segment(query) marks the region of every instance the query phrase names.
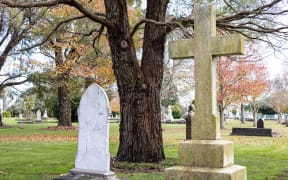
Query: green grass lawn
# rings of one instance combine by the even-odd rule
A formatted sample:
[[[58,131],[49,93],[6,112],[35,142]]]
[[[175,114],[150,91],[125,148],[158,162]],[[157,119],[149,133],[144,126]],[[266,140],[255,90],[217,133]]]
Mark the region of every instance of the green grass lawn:
[[[77,131],[57,131],[45,130],[45,128],[56,126],[55,122],[36,124],[24,124],[24,128],[20,129],[13,118],[8,119],[4,119],[4,123],[11,127],[0,129],[0,180],[45,180],[65,173],[69,170],[74,167],[74,163],[77,146]],[[273,121],[265,121],[265,127],[270,128],[282,134],[281,138],[263,137],[230,136],[231,131],[231,127],[252,127],[252,121],[245,124],[240,124],[240,122],[235,120],[229,120],[224,131],[222,129],[222,139],[230,140],[234,142],[235,156],[235,164],[241,165],[247,167],[248,179],[255,180],[275,179],[282,180],[288,179],[288,128]],[[177,157],[178,155],[177,144],[185,139],[185,125],[181,124],[163,124],[163,135],[166,160],[159,164],[139,163],[117,163],[117,176],[124,179],[141,180],[139,179],[159,180],[164,179],[163,169],[172,166],[177,165]],[[110,152],[112,157],[116,155],[118,146],[118,136],[119,124],[115,123],[110,123]],[[145,173],[145,171],[137,172],[137,169],[156,169]],[[136,171],[126,171],[130,169]]]

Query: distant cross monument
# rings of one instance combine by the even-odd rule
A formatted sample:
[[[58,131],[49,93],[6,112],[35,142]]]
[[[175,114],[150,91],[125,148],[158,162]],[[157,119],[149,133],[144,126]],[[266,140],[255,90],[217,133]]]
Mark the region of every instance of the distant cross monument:
[[[194,10],[194,38],[169,42],[169,56],[174,59],[195,58],[195,116],[192,122],[192,140],[180,143],[179,148],[179,166],[166,169],[166,180],[191,179],[201,180],[211,179],[215,180],[226,179],[232,179],[242,180],[246,179],[246,168],[241,166],[233,165],[234,161],[233,143],[225,140],[220,140],[220,124],[219,119],[216,113],[216,66],[213,57],[223,55],[244,54],[244,39],[241,35],[235,34],[224,36],[216,36],[216,14],[212,6],[208,6],[202,7],[196,6]]]

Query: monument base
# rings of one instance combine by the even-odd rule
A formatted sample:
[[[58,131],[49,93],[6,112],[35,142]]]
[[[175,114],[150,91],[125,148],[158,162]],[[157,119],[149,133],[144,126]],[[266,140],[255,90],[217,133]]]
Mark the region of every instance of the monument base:
[[[165,176],[166,180],[246,180],[247,178],[246,168],[242,166],[235,165],[231,165],[231,166],[223,168],[209,168],[197,167],[181,166],[177,166],[165,169]]]
[[[183,166],[198,167],[220,168],[227,167],[234,164],[234,159],[233,142],[225,140],[188,140],[190,141],[186,141],[179,143],[178,151],[179,153],[179,165]]]
[[[233,142],[225,140],[192,140],[188,141],[182,142],[179,145],[179,166],[172,167],[165,170],[165,174],[166,180],[246,180],[247,178],[246,167],[239,166],[234,164],[234,159]]]
[[[69,171],[68,174],[67,174],[63,176],[59,176],[52,179],[55,180],[121,180],[117,178],[114,172],[110,171],[108,172],[104,172],[81,169],[75,168]]]

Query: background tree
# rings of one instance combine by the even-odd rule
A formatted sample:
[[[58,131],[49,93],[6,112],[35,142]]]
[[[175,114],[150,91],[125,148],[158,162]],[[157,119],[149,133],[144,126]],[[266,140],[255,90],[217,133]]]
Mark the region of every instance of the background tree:
[[[265,65],[261,63],[257,63],[254,68],[255,70],[250,75],[248,83],[247,81],[248,96],[249,96],[251,100],[250,105],[253,115],[254,122],[253,125],[255,128],[257,124],[257,114],[262,102],[259,98],[263,98],[264,93],[268,92],[270,85],[269,79],[268,81],[267,78],[266,74],[267,74]]]
[[[238,58],[234,57],[221,57],[217,62],[217,72],[218,80],[217,97],[217,101],[219,109],[221,122],[221,128],[224,128],[224,111],[227,107],[233,103],[239,103],[243,104],[243,102],[247,101],[248,97],[251,98],[252,102],[251,104],[254,120],[256,119],[256,114],[259,107],[256,100],[267,90],[269,83],[266,76],[266,66],[262,63],[262,59],[257,52],[254,47],[250,45],[246,57]]]
[[[47,32],[38,32],[42,37],[51,36],[49,40],[45,44],[41,44],[42,48],[41,52],[47,57],[51,59],[55,62],[56,69],[50,78],[56,81],[58,98],[57,106],[58,110],[55,109],[58,119],[58,126],[72,126],[71,113],[74,120],[77,119],[77,111],[74,110],[79,103],[80,98],[79,94],[73,97],[69,91],[73,85],[70,81],[75,80],[74,76],[80,76],[86,79],[85,83],[86,87],[94,81],[101,85],[106,85],[112,82],[114,78],[111,72],[111,63],[106,59],[110,59],[104,56],[107,51],[104,47],[100,47],[100,44],[94,51],[91,46],[87,46],[87,42],[94,40],[89,36],[97,30],[91,28],[91,23],[86,23],[74,21],[71,21],[56,29],[53,36]],[[52,23],[56,24],[72,14],[76,15],[80,14],[72,11],[71,7],[67,6],[63,7],[57,7],[48,11],[49,18],[44,22],[47,26]],[[80,29],[90,30],[90,34],[84,33],[79,33]],[[79,88],[78,83],[74,83],[74,87]],[[91,4],[97,8],[98,8],[97,3]],[[56,16],[60,14],[62,16]]]
[[[38,27],[45,12],[40,10],[33,9],[27,8],[29,9],[20,9],[16,11],[2,7],[0,7],[0,45],[1,49],[0,54],[0,68],[1,76],[0,90],[8,86],[19,85],[23,83],[28,81],[28,79],[25,75],[25,71],[17,71],[10,67],[10,71],[6,73],[3,73],[3,67],[9,56],[10,58],[14,57],[14,61],[18,60],[20,64],[24,64],[25,59],[20,57],[25,53],[16,51],[27,46],[31,40],[31,34],[32,36],[31,29]],[[37,12],[38,16],[35,16]],[[31,63],[30,61],[25,63]]]
[[[282,123],[282,117],[283,113],[287,110],[288,104],[288,75],[286,71],[283,75],[279,76],[272,80],[271,86],[271,90],[270,94],[267,98],[268,103],[273,109],[275,111],[278,113],[278,122],[281,123]]]
[[[120,98],[121,110],[120,133],[120,142],[117,155],[117,159],[123,161],[137,161],[154,162],[164,160],[164,155],[161,122],[160,94],[163,75],[163,63],[165,38],[167,34],[176,28],[181,28],[185,31],[182,26],[191,26],[193,23],[193,16],[181,17],[176,17],[170,16],[166,18],[168,4],[169,0],[155,0],[147,1],[147,6],[143,19],[136,23],[129,21],[129,8],[132,4],[136,9],[140,5],[131,1],[117,0],[104,0],[105,11],[98,11],[89,5],[90,1],[62,0],[40,1],[35,2],[28,1],[25,3],[12,2],[7,0],[1,0],[0,3],[10,7],[20,7],[24,8],[39,7],[51,7],[67,5],[74,8],[82,14],[80,16],[85,17],[104,26],[107,31],[108,39],[112,58],[113,68],[117,83]],[[235,6],[235,1],[224,1],[223,6],[227,6],[228,14],[220,12],[221,16],[218,16],[217,23],[219,30],[225,33],[234,32],[240,33],[250,38],[260,39],[257,33],[262,35],[268,33],[283,37],[287,31],[287,26],[284,24],[273,24],[273,17],[288,12],[280,9],[276,10],[272,8],[277,6],[282,0],[274,0],[266,4],[262,2],[251,3],[249,0],[246,4],[256,4],[248,9],[247,6]],[[138,32],[143,33],[143,39],[141,63],[138,62],[136,54],[136,46],[134,36]],[[75,16],[67,18],[70,20],[77,20]],[[208,1],[200,1],[205,4]],[[256,36],[248,31],[256,33]],[[261,21],[261,24],[254,21]]]

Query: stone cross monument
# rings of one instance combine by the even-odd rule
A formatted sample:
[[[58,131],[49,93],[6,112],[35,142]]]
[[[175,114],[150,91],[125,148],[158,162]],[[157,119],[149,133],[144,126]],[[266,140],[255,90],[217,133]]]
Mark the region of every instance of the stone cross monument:
[[[179,148],[179,166],[166,169],[166,180],[182,180],[186,179],[207,180],[227,180],[243,180],[247,179],[246,174],[246,168],[241,166],[233,165],[234,161],[233,143],[225,140],[220,140],[220,124],[219,119],[216,113],[216,65],[212,57],[222,55],[244,54],[244,38],[240,35],[235,34],[224,36],[216,36],[216,14],[212,6],[208,6],[202,7],[196,6],[194,10],[194,31],[195,35],[193,39],[187,39],[169,42],[169,56],[174,59],[195,58],[195,116],[192,122],[192,140],[180,143]]]

